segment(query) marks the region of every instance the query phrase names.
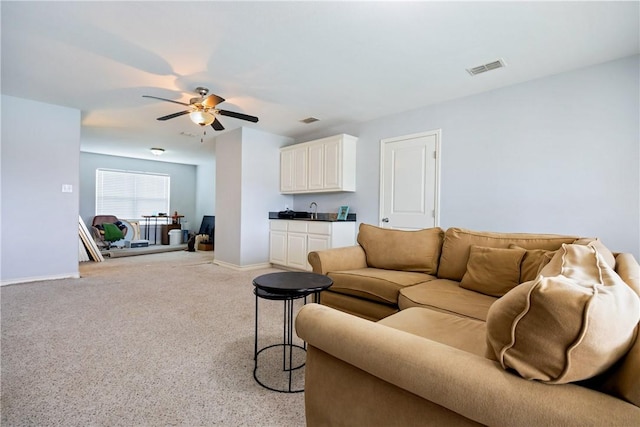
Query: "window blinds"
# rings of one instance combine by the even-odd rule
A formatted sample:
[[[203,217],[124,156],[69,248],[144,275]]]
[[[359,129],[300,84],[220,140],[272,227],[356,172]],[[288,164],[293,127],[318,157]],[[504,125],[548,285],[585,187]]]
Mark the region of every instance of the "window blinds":
[[[121,219],[139,220],[144,215],[155,215],[159,213],[169,213],[170,201],[170,176],[165,174],[157,174],[104,169],[96,169],[96,215],[114,215]]]

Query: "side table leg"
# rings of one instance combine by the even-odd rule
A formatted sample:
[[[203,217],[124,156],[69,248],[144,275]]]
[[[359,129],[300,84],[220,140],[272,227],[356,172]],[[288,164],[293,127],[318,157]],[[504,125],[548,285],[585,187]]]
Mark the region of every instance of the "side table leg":
[[[293,333],[292,329],[293,317],[293,300],[289,300],[288,315],[287,323],[288,325],[288,333],[289,355],[289,374],[288,391],[291,392],[292,388],[292,382],[293,366],[292,362],[293,344]]]
[[[254,371],[256,367],[257,369],[257,364],[258,342],[258,297],[256,293],[255,302],[255,323],[254,344]]]
[[[287,337],[287,304],[288,302],[286,298],[283,303],[283,343],[282,366],[282,370],[285,371],[287,370],[286,365]]]
[[[154,245],[158,244],[157,243],[157,233],[158,229],[157,228],[158,223],[158,219],[156,216],[155,220],[154,229]]]

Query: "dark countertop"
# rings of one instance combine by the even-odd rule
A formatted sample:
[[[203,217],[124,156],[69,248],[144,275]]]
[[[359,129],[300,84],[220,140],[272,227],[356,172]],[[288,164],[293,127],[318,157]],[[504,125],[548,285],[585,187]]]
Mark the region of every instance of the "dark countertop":
[[[335,222],[356,222],[356,213],[348,213],[346,221],[337,221],[337,213],[325,213],[317,212],[317,219],[313,220],[309,217],[283,218],[279,217],[278,212],[269,212],[269,220],[299,220],[312,221]],[[303,216],[306,212],[296,212],[296,216]]]

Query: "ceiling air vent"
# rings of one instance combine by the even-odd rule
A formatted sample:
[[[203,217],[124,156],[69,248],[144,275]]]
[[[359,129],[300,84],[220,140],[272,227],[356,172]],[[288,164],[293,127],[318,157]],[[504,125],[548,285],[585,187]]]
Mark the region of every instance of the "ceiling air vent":
[[[308,124],[315,122],[320,120],[314,117],[309,117],[301,120],[299,121],[306,124]]]
[[[471,68],[468,68],[467,71],[472,76],[496,69],[506,67],[506,63],[501,59],[485,64]]]

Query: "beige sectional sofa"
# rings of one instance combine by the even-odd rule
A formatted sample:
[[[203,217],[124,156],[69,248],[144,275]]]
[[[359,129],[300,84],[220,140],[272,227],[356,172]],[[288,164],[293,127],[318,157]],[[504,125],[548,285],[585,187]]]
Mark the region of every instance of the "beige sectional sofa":
[[[640,315],[640,266],[631,254],[612,254],[599,240],[560,235],[480,232],[451,227],[446,232],[438,228],[409,232],[384,229],[361,224],[357,246],[310,253],[308,259],[315,272],[329,275],[335,284],[322,294],[322,305],[310,304],[302,308],[296,319],[297,334],[308,343],[305,390],[307,425],[640,425],[640,340],[636,340]]]

